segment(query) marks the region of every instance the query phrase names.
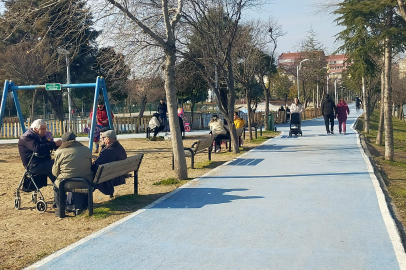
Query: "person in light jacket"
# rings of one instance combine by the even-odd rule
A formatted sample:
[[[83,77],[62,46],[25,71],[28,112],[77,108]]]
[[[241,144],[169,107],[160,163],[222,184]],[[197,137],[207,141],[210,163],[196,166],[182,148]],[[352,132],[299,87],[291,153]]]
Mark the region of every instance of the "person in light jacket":
[[[79,142],[75,141],[76,135],[71,132],[62,135],[62,144],[55,153],[54,158],[54,163],[52,169],[52,174],[58,177],[54,183],[54,196],[57,210],[54,215],[59,216],[59,186],[62,179],[78,177],[82,177],[92,182],[93,178],[93,172],[91,171],[92,161],[92,155],[90,149]],[[74,193],[73,198],[74,203],[77,208],[84,208],[78,205],[82,205],[87,202],[87,198],[84,194]],[[85,184],[83,188],[87,187]]]
[[[301,103],[299,102],[298,98],[295,98],[293,103],[292,104],[290,109],[290,113],[302,113],[303,111],[303,107]]]
[[[224,124],[223,120],[219,119],[217,115],[213,115],[211,120],[209,123],[210,130],[210,134],[215,137],[214,142],[215,140],[215,147],[214,151],[217,153],[221,151],[221,140],[229,138],[229,135],[227,135],[227,130]]]
[[[154,132],[152,140],[155,140],[157,135],[160,131],[163,131],[164,127],[165,126],[161,126],[161,123],[159,119],[159,115],[158,113],[154,113],[152,118],[150,119],[148,127],[150,128],[150,130]]]

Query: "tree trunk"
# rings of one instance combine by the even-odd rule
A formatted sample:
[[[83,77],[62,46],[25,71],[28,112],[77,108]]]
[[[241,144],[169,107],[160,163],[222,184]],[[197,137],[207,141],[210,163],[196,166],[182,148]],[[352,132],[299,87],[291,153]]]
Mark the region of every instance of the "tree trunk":
[[[189,125],[192,130],[193,121],[194,111],[194,105],[197,104],[192,102],[191,105],[191,118],[189,122]]]
[[[269,118],[269,103],[270,95],[269,90],[265,88],[265,130],[269,130],[271,128],[268,126]]]
[[[38,91],[39,90],[35,89],[33,94],[32,103],[31,101],[30,116],[30,122],[32,123],[35,119],[35,108],[38,95]]]
[[[177,100],[175,86],[175,68],[176,56],[174,50],[167,50],[166,52],[165,67],[164,71],[165,79],[165,87],[167,103],[169,118],[169,125],[171,132],[172,147],[173,151],[174,159],[174,165],[176,177],[180,180],[188,179],[188,175],[186,161],[183,145],[182,138],[179,126],[179,121],[177,113]]]
[[[384,106],[384,116],[385,138],[385,159],[393,162],[394,150],[393,130],[392,117],[392,91],[390,82],[391,78],[392,49],[392,41],[388,38],[386,39],[385,54],[385,78],[384,83],[385,83]],[[390,17],[392,16],[390,13]]]
[[[141,120],[143,116],[145,109],[147,101],[147,98],[145,93],[143,96],[141,96],[140,110],[137,119],[138,117],[138,125],[140,128],[141,124]]]
[[[227,83],[229,90],[230,95],[229,96],[229,100],[228,109],[229,113],[227,121],[229,121],[229,128],[231,140],[231,142],[233,145],[232,149],[234,154],[240,153],[239,152],[239,139],[237,135],[233,119],[234,115],[235,97],[235,87],[233,70],[232,66],[231,53],[231,47],[228,51],[227,56],[227,70],[228,76]]]
[[[381,91],[380,110],[380,117],[379,122],[377,135],[376,142],[377,145],[382,145],[383,132],[384,128],[384,107],[385,87],[385,65],[381,73]]]
[[[366,91],[365,86],[365,79],[366,78],[362,77],[362,88],[363,98],[364,116],[364,132],[368,134],[369,132],[369,98]]]
[[[249,139],[249,141],[253,140],[251,124],[251,119],[252,115],[251,110],[251,106],[250,104],[251,102],[248,96],[248,89],[246,89],[245,94],[246,92],[246,96],[247,104],[246,103],[248,118],[247,116],[248,122]]]

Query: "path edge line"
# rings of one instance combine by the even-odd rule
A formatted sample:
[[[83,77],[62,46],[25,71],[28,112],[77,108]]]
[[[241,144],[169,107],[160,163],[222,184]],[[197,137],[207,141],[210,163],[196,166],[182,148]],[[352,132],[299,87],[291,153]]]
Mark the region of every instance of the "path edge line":
[[[373,159],[367,146],[363,135],[358,132],[355,128],[359,118],[359,116],[351,126],[357,137],[357,144],[366,163],[369,174],[374,187],[382,217],[388,232],[400,269],[406,270],[406,236],[405,229],[399,219],[397,213],[397,208],[393,203],[382,176]]]

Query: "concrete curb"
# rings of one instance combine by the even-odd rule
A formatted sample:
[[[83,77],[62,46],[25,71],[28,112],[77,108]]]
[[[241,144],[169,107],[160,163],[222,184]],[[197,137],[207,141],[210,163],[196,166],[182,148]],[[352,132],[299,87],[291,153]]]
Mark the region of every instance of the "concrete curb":
[[[377,165],[374,159],[367,146],[367,142],[365,141],[365,137],[355,129],[359,134],[360,142],[363,149],[374,169],[374,173],[376,177],[383,192],[385,199],[387,205],[391,216],[395,222],[397,228],[399,233],[404,251],[406,252],[406,232],[405,228],[401,222],[401,217],[398,210],[391,197],[387,188],[387,185],[381,174]],[[358,121],[358,117],[353,126],[355,127]]]

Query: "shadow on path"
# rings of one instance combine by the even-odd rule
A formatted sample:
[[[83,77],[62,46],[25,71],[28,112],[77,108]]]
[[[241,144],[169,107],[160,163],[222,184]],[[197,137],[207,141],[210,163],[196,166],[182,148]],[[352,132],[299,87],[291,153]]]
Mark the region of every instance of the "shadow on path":
[[[243,192],[249,189],[230,189],[208,188],[182,188],[177,194],[177,196],[174,196],[160,203],[152,208],[201,208],[207,205],[230,203],[236,200],[261,199],[265,197],[259,196],[243,196],[228,194],[224,193],[237,192]]]

